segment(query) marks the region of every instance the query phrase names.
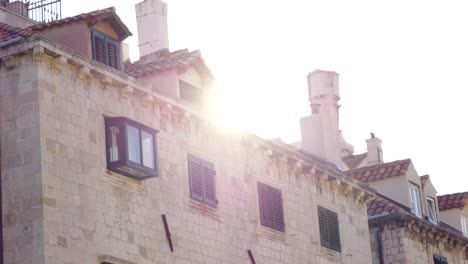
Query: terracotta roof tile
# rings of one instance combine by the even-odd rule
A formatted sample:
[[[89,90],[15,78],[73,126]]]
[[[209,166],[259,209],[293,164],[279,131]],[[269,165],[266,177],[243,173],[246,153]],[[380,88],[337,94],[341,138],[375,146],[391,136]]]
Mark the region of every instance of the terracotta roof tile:
[[[172,52],[166,50],[162,50],[148,55],[144,57],[140,60],[126,66],[125,69],[125,73],[137,78],[146,75],[146,74],[160,72],[168,70],[175,69],[179,72],[184,72],[187,68],[187,67],[195,64],[198,62],[204,63],[200,53],[198,50],[189,52],[187,49],[183,49]]]
[[[394,177],[403,175],[407,172],[408,168],[411,163],[411,159],[407,159],[403,160],[399,160],[391,162],[369,166],[363,167],[356,169],[349,170],[344,172],[347,175],[357,180],[364,182],[369,182],[379,180],[386,178]]]
[[[395,201],[391,200],[391,199],[380,194],[376,193],[376,197],[368,202],[367,204],[368,208],[367,213],[368,211],[368,216],[373,216],[393,213],[397,213],[401,214],[410,213],[410,209],[402,205]]]
[[[17,37],[27,37],[31,36],[36,32],[29,30],[16,27],[0,22],[0,42],[8,41]]]
[[[112,17],[119,25],[123,35],[128,36],[132,35],[132,34],[127,27],[121,20],[119,16],[117,15],[114,7],[110,7],[104,9],[92,11],[93,12],[84,13],[74,16],[52,21],[45,23],[40,23],[30,26],[25,29],[36,31],[40,31],[58,26],[62,26],[68,24],[78,22],[85,20],[89,22],[96,18],[101,17]]]
[[[444,210],[456,208],[463,208],[467,202],[468,200],[468,192],[464,192],[462,193],[458,193],[450,194],[439,196],[437,196],[438,202],[439,210]]]
[[[354,169],[358,167],[364,160],[367,156],[367,153],[362,153],[362,154],[347,156],[348,157],[343,157],[342,160],[346,165],[349,169]]]

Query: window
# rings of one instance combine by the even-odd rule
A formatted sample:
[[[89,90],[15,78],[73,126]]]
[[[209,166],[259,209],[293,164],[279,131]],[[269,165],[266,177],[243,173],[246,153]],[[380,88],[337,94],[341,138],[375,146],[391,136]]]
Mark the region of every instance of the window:
[[[260,221],[262,225],[279,231],[285,231],[285,227],[284,220],[282,195],[281,190],[272,187],[262,183],[258,182],[259,207],[260,209]]]
[[[468,217],[463,215],[462,214],[461,219],[462,231],[465,236],[468,236]]]
[[[108,170],[138,179],[142,179],[157,176],[156,145],[155,135],[158,131],[143,125],[124,117],[107,117],[105,120],[107,158],[107,166]]]
[[[202,99],[202,93],[201,89],[194,86],[184,81],[180,80],[179,79],[179,84],[180,98],[183,100],[193,103],[201,103]]]
[[[413,184],[410,183],[410,196],[411,208],[411,212],[415,214],[416,216],[421,217],[422,217],[421,204],[420,197],[419,188],[417,185]]]
[[[433,254],[433,258],[434,264],[448,264],[448,262],[446,258],[442,256],[434,255]]]
[[[437,213],[435,200],[432,198],[428,197],[427,200],[428,211],[428,215],[429,221],[435,224],[437,224]]]
[[[338,216],[337,213],[327,209],[319,206],[318,208],[319,226],[321,244],[322,246],[336,251],[341,253],[341,248],[340,237]]]
[[[109,66],[116,69],[120,69],[120,56],[119,45],[118,41],[114,40],[105,34],[94,29],[91,29],[92,47],[93,55],[93,59]]]
[[[217,206],[218,201],[216,197],[216,187],[215,180],[216,172],[213,164],[209,162],[189,154],[188,157],[188,161],[190,184],[190,190],[191,198],[209,205],[213,207]]]

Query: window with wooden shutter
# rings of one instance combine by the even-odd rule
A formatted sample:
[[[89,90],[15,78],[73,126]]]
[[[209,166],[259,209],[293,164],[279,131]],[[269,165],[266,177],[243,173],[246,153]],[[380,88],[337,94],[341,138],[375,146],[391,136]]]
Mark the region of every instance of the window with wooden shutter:
[[[258,181],[259,208],[260,206],[260,221],[263,226],[266,226],[279,231],[285,231],[284,217],[282,195],[281,190],[272,187],[262,183]]]
[[[319,206],[318,208],[319,228],[321,244],[322,246],[336,251],[341,253],[341,248],[339,226],[339,222],[337,213]]]
[[[190,192],[191,198],[199,201],[209,205],[213,207],[217,206],[218,201],[216,197],[216,182],[215,180],[216,172],[212,163],[199,158],[193,155],[188,154],[188,161],[190,184]]]
[[[92,43],[93,59],[109,66],[116,69],[120,69],[120,59],[119,42],[111,38],[103,33],[98,31],[94,29],[91,29],[91,37]]]

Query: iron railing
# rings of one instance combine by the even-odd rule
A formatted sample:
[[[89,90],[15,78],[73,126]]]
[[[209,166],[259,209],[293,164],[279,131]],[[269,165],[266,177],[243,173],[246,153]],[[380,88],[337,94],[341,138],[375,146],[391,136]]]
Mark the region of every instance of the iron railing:
[[[12,11],[21,15],[29,18],[38,22],[46,23],[55,20],[61,19],[61,0],[0,0],[0,6],[4,7]]]

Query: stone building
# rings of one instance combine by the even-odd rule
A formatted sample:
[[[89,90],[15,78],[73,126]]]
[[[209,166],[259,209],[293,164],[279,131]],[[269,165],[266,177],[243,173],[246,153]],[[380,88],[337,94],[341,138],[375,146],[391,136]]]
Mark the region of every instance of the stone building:
[[[167,6],[158,0],[146,0],[136,6],[141,53],[140,61],[128,63],[123,40],[131,34],[114,9],[110,8],[44,23],[38,23],[8,10],[8,4],[0,8],[1,17],[9,18],[0,22],[0,136],[2,236],[3,263],[39,264],[44,263],[110,263],[114,264],[187,263],[370,263],[372,257],[366,203],[375,193],[364,184],[345,175],[336,164],[284,143],[265,140],[249,134],[227,134],[216,127],[208,115],[212,76],[199,51],[169,51],[166,23]],[[319,80],[309,90],[331,95],[321,74],[309,76],[309,80]],[[329,101],[330,105],[338,103],[336,95]],[[157,23],[158,29],[152,30],[152,23]]]

